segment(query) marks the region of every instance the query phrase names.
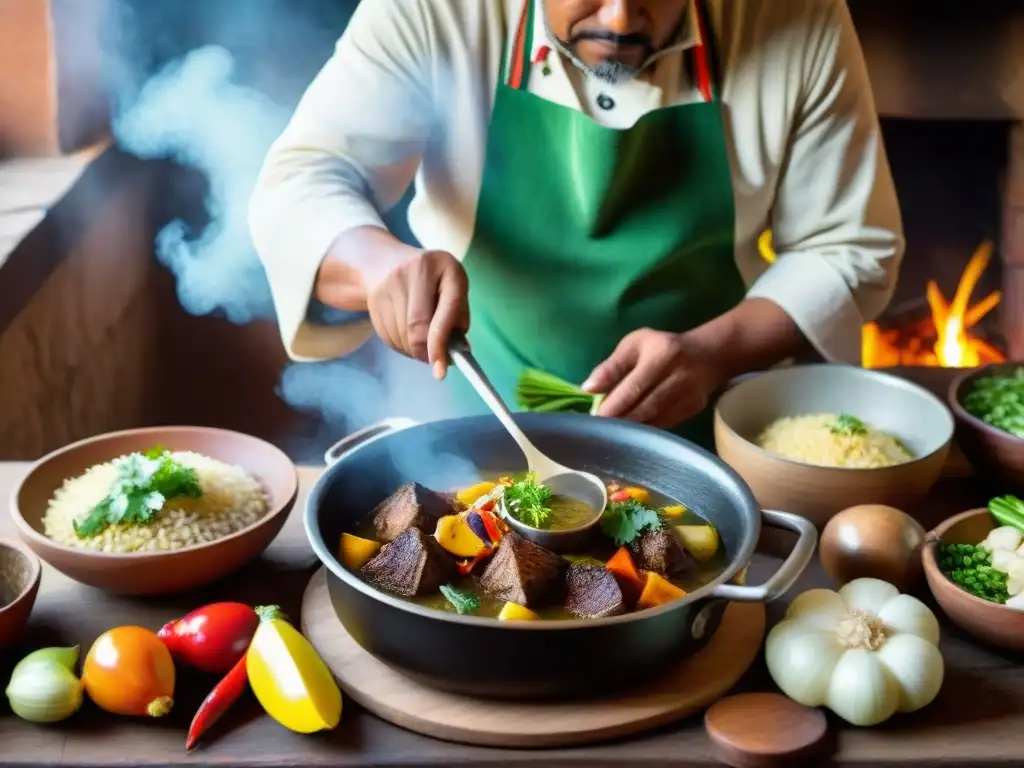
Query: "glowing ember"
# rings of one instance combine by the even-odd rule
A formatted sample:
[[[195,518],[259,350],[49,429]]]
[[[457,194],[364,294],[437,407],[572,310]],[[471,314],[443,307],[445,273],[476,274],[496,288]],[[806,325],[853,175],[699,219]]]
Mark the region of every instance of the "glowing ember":
[[[863,326],[862,363],[865,368],[882,368],[903,365],[942,367],[973,367],[993,362],[1003,362],[1006,358],[1002,352],[971,333],[971,329],[1000,302],[1001,292],[995,291],[976,304],[969,305],[970,298],[992,255],[992,244],[986,241],[976,250],[961,277],[952,301],[947,303],[935,281],[928,281],[926,293],[931,316],[904,329],[884,330],[874,321]],[[771,264],[775,259],[769,230],[758,241],[761,256]]]

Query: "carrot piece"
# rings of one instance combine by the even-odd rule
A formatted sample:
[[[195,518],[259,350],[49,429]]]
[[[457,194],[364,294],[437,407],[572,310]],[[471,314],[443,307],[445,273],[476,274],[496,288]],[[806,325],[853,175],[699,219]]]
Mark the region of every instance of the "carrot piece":
[[[653,608],[684,597],[686,592],[656,573],[649,572],[642,592],[638,602],[638,609]]]
[[[609,496],[609,501],[615,503],[623,502],[627,501],[631,498],[627,490],[620,490],[613,493]]]
[[[645,586],[645,580],[639,572],[627,547],[621,547],[605,565],[606,569],[614,575],[620,587],[630,602],[636,602]]]

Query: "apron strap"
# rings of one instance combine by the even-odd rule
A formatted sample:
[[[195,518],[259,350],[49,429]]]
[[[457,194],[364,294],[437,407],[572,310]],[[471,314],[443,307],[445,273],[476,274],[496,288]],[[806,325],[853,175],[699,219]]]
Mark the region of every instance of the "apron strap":
[[[719,96],[720,78],[716,44],[709,20],[706,0],[694,0],[696,7],[696,13],[699,37],[699,43],[691,49],[692,68],[700,91],[705,102],[712,102],[718,100]]]
[[[507,81],[507,85],[516,90],[524,90],[528,88],[530,73],[529,57],[533,47],[534,9],[536,0],[524,0],[522,11],[513,42],[511,56],[506,58],[503,52],[502,61],[502,69],[498,82],[506,82],[505,75],[506,59],[510,68]]]

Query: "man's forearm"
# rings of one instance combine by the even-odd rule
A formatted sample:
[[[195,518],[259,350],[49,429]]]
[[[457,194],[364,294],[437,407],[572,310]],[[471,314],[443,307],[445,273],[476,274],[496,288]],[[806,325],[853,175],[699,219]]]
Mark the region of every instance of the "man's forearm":
[[[808,342],[794,322],[779,305],[765,298],[753,298],[745,300],[728,312],[688,333],[691,341],[714,362],[717,373],[716,387],[721,387],[731,378],[755,370],[763,370],[788,358],[800,355],[809,349]]]
[[[420,249],[404,244],[385,229],[371,226],[354,228],[342,234],[333,242],[317,274],[314,292],[315,298],[328,306],[347,311],[366,311],[368,292],[394,268],[405,261],[415,257],[420,253]]]

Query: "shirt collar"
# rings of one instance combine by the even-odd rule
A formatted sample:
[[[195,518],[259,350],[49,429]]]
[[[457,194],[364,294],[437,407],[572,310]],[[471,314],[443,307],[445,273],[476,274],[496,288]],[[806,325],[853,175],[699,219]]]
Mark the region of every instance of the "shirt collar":
[[[682,24],[677,34],[675,42],[656,53],[644,64],[645,70],[665,56],[693,48],[702,43],[700,28],[697,15],[696,1],[691,0],[687,4]],[[544,0],[527,0],[535,3],[533,39],[533,48],[530,52],[530,62],[535,61],[541,48],[547,47],[553,51],[557,49],[548,34],[544,4]]]

